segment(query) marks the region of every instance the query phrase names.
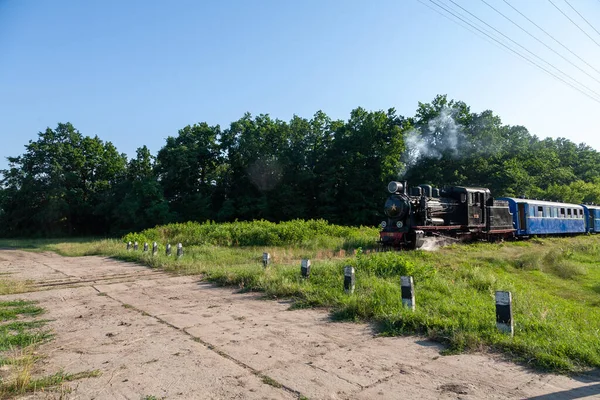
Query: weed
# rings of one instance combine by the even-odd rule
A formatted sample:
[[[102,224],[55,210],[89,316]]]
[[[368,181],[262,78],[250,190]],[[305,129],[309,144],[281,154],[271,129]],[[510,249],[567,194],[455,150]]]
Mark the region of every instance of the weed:
[[[281,388],[282,386],[282,384],[281,384],[272,378],[268,377],[270,376],[263,375],[262,378],[262,382],[268,385],[272,386],[276,388]]]
[[[31,282],[27,281],[19,281],[7,279],[0,279],[0,295],[15,294],[27,292],[31,289]]]
[[[40,315],[43,311],[42,307],[36,306],[34,302],[29,301],[19,300],[10,301],[0,302],[0,321],[4,321],[8,320],[15,319],[20,315],[27,316],[35,316]]]
[[[518,257],[514,262],[514,266],[517,268],[530,271],[535,270],[542,270],[542,258],[540,254],[536,253],[526,253]]]
[[[26,368],[22,368],[16,377],[12,382],[4,384],[0,387],[0,398],[23,394],[60,386],[65,383],[81,379],[101,376],[101,371],[97,370],[87,371],[71,374],[60,371],[55,374],[39,378],[31,378],[31,370],[33,366],[33,362],[28,364]]]
[[[42,314],[44,310],[33,302],[21,300],[0,302],[0,342],[0,350],[3,356],[0,360],[0,364],[8,368],[11,377],[7,380],[0,380],[0,398],[12,398],[19,395],[61,385],[65,382],[90,377],[99,376],[100,371],[86,371],[74,374],[67,374],[62,371],[50,376],[38,378],[33,378],[31,374],[35,363],[38,359],[35,350],[38,344],[51,338],[52,334],[48,331],[43,329],[48,320],[29,320]]]

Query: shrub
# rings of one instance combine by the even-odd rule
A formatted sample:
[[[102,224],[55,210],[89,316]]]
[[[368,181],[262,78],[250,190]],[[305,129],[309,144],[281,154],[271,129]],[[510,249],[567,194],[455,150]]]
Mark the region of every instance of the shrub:
[[[330,242],[329,238],[337,238],[340,247],[350,244],[354,246],[358,244],[367,245],[374,245],[378,236],[377,228],[363,227],[358,228],[333,225],[323,220],[294,220],[285,222],[275,223],[263,220],[215,224],[211,222],[200,223],[194,222],[178,223],[161,226],[145,230],[139,233],[129,233],[122,238],[124,242],[133,241],[143,242],[176,243],[181,242],[184,246],[199,245],[236,246],[272,246],[295,245],[309,245],[313,242],[326,241]]]

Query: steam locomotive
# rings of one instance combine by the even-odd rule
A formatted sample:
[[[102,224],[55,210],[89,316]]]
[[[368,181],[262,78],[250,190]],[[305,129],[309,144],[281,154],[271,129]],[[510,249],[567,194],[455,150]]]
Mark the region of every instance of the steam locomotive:
[[[513,217],[507,200],[493,199],[488,188],[450,187],[442,189],[434,188],[430,185],[421,185],[411,188],[410,193],[406,182],[389,182],[388,189],[391,195],[386,202],[384,208],[387,220],[381,222],[380,243],[384,246],[409,249],[417,249],[422,247],[428,237],[446,237],[458,240],[467,240],[480,239],[493,241],[514,236],[516,230],[513,223]]]

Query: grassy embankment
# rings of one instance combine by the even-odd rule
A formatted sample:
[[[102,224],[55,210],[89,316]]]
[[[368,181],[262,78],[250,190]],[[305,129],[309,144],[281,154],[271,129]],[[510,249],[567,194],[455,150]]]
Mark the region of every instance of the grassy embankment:
[[[375,229],[334,227],[321,222],[294,222],[283,224],[271,224],[263,222],[224,224],[178,224],[155,228],[123,238],[141,243],[156,241],[161,244],[159,256],[126,250],[123,241],[107,240],[82,243],[27,243],[38,249],[54,250],[66,255],[107,255],[181,273],[200,273],[208,280],[245,289],[263,291],[268,297],[290,297],[296,299],[296,307],[331,307],[334,318],[377,322],[381,334],[394,335],[418,333],[447,344],[449,353],[484,350],[500,351],[512,359],[538,368],[559,372],[573,372],[600,367],[600,237],[584,236],[569,238],[535,239],[525,242],[449,246],[436,252],[364,253],[348,256],[343,251],[372,244],[378,234]],[[495,331],[494,290],[509,290],[513,292],[515,327],[515,336],[511,338]],[[413,313],[401,306],[400,275],[413,275],[415,282],[417,310]],[[347,296],[342,289],[344,264],[356,266],[356,292]],[[163,255],[165,242],[185,244],[185,256],[181,260]],[[300,279],[299,266],[302,257],[312,258],[312,274],[309,280]],[[271,252],[273,264],[265,270],[260,263],[262,251]]]

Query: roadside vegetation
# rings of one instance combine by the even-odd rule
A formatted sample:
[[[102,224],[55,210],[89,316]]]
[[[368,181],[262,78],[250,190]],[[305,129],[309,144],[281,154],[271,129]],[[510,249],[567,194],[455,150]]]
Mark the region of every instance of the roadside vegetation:
[[[52,333],[46,327],[48,320],[43,319],[44,309],[32,301],[18,300],[0,301],[0,399],[8,399],[23,394],[56,388],[62,395],[65,391],[63,383],[83,378],[99,376],[100,371],[85,371],[73,374],[60,371],[52,375],[38,377],[34,377],[34,371],[35,363],[42,357],[37,350],[39,345],[52,338]],[[0,283],[0,295],[19,293],[31,290],[30,283],[3,279]]]
[[[53,337],[52,333],[45,327],[48,320],[42,318],[45,310],[34,302],[22,300],[12,300],[10,301],[0,301],[0,399],[9,399],[22,394],[56,389],[61,395],[68,391],[63,385],[64,383],[84,378],[100,376],[100,371],[85,371],[77,373],[68,373],[60,371],[52,375],[38,377],[34,377],[34,370],[36,362],[43,357],[37,350],[39,345]]]
[[[30,282],[24,281],[18,281],[10,279],[6,279],[0,276],[0,295],[4,295],[21,293],[29,291],[31,286]]]
[[[0,364],[3,368],[0,373],[0,398],[9,398],[30,391],[35,387],[44,387],[30,376],[37,357],[35,353],[36,345],[50,338],[51,334],[44,327],[47,321],[37,318],[43,313],[43,309],[32,302],[22,300],[0,301]]]
[[[502,353],[511,359],[539,369],[565,373],[600,367],[600,242],[596,236],[534,239],[527,241],[495,244],[483,243],[449,246],[434,252],[374,252],[374,229],[337,227],[318,221],[294,221],[279,225],[261,221],[253,223],[210,224],[173,224],[127,235],[121,240],[105,240],[62,242],[50,241],[26,241],[23,245],[40,250],[51,250],[69,256],[102,255],[135,262],[181,274],[201,274],[203,278],[221,285],[232,285],[244,290],[262,291],[269,298],[293,298],[295,307],[329,307],[334,319],[374,322],[382,335],[420,334],[447,345],[447,353],[490,351]],[[512,338],[496,331],[494,296],[495,290],[510,290],[513,294],[515,334]],[[413,313],[401,306],[400,279],[401,275],[413,275],[415,283],[417,308]],[[350,296],[343,291],[343,268],[347,264],[356,268],[356,292]],[[300,278],[300,261],[304,257],[313,261],[310,279]],[[175,255],[176,242],[184,243],[185,256],[179,260]],[[261,263],[263,251],[271,253],[271,264],[265,269]],[[130,240],[139,242],[139,251],[127,251],[125,243]],[[159,244],[159,253],[153,257],[150,245],[155,239]],[[173,255],[169,257],[164,254],[166,241],[173,245]],[[141,251],[146,240],[150,246],[148,254]],[[0,241],[0,246],[7,246],[7,241]]]

